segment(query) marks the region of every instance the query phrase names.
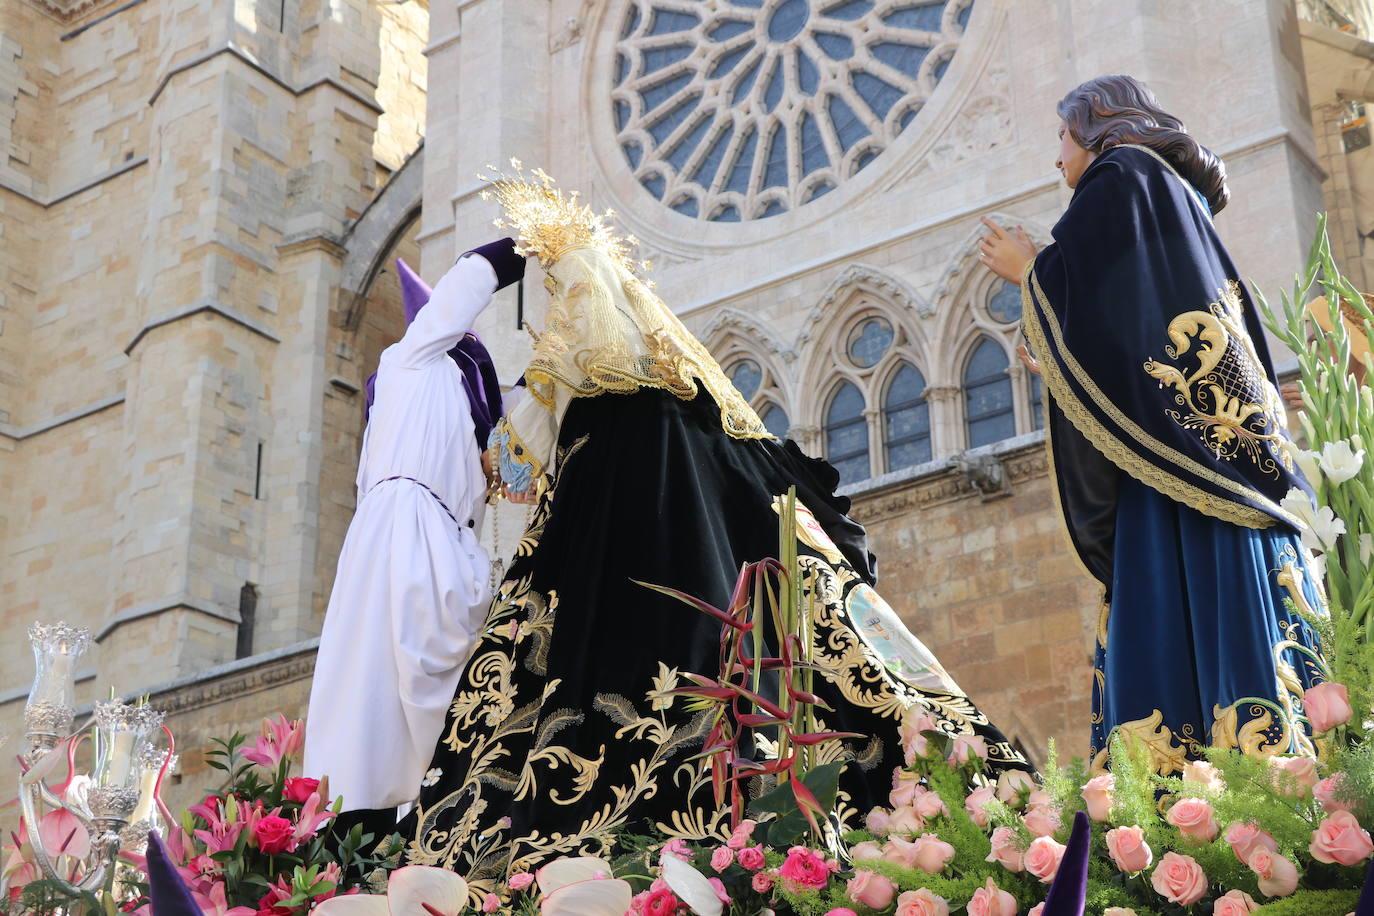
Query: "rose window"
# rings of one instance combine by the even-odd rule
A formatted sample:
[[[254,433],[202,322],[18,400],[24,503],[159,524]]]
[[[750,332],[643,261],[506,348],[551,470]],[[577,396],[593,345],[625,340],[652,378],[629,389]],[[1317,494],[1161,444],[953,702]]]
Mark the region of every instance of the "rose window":
[[[611,99],[618,144],[635,177],[651,194],[679,213],[716,222],[772,217],[817,199],[869,165],[916,117],[951,63],[973,4],[967,0],[629,0],[615,49]]]

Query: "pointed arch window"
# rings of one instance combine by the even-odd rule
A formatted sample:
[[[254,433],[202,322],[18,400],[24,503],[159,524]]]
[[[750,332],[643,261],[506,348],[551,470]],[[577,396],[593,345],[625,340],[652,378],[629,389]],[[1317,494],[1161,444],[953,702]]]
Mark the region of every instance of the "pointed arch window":
[[[969,359],[964,372],[966,419],[969,448],[987,445],[1016,435],[1011,381],[1008,371],[1008,358],[1003,348],[989,338],[985,337],[978,343]]]
[[[886,470],[890,472],[930,461],[932,456],[930,416],[925,394],[926,382],[920,371],[908,363],[903,363],[888,384],[883,404]]]
[[[1042,429],[1045,423],[1044,418],[1043,393],[1042,380],[1039,375],[1031,374],[1030,384],[1031,392],[1030,401],[1033,429]]]
[[[765,405],[760,414],[760,418],[768,431],[780,439],[785,438],[790,428],[790,420],[785,410],[780,405],[770,403]]]
[[[854,384],[845,380],[832,395],[826,411],[825,434],[827,459],[839,470],[843,485],[868,479],[871,474],[869,459],[868,429],[864,411],[865,405],[863,395]]]

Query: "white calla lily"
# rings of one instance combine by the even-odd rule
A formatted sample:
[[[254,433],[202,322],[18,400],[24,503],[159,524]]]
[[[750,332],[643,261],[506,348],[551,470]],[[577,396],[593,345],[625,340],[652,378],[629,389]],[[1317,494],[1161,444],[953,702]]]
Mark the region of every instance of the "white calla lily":
[[[534,875],[541,894],[547,896],[568,885],[584,881],[610,878],[612,874],[612,866],[601,858],[583,856],[561,858],[548,863],[539,869]]]
[[[714,888],[706,877],[690,865],[674,856],[665,856],[662,861],[662,877],[674,894],[681,900],[698,916],[721,916],[724,908]]]
[[[606,878],[592,878],[563,885],[543,898],[540,907],[541,916],[622,916],[630,910],[634,891],[625,880]]]
[[[1321,468],[1333,484],[1340,484],[1356,476],[1362,467],[1365,453],[1362,449],[1355,451],[1348,440],[1329,442],[1324,445],[1320,461]]]

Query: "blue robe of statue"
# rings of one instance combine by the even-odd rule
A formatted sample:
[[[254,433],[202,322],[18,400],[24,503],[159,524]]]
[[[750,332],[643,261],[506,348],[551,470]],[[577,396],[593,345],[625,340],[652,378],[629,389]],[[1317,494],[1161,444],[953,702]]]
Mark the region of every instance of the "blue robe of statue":
[[[1310,500],[1311,488],[1293,463],[1284,410],[1257,312],[1214,228],[1205,200],[1163,158],[1147,148],[1127,145],[1108,149],[1087,168],[1048,245],[1029,268],[1023,284],[1024,332],[1043,373],[1047,395],[1047,429],[1061,507],[1077,554],[1106,592],[1096,652],[1092,731],[1093,765],[1106,767],[1113,733],[1145,740],[1158,773],[1176,773],[1206,745],[1234,747],[1259,755],[1311,753],[1313,748],[1301,701],[1303,690],[1326,677],[1315,632],[1297,612],[1325,613],[1291,499]]]

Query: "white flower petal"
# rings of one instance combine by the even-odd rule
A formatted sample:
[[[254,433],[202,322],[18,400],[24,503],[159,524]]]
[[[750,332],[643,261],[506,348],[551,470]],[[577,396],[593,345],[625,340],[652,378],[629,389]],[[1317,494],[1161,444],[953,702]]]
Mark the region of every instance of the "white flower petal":
[[[713,887],[707,878],[690,865],[674,856],[666,856],[662,861],[662,876],[669,887],[697,916],[721,916],[723,906]]]
[[[628,882],[616,879],[589,879],[564,885],[552,893],[545,896],[540,905],[540,911],[543,916],[622,916],[630,910],[633,892]]]
[[[312,912],[312,916],[390,916],[390,910],[386,896],[357,894],[356,895],[336,896],[322,902],[316,906]]]
[[[1364,456],[1363,449],[1357,452],[1353,450],[1349,441],[1343,440],[1324,444],[1320,462],[1322,469],[1333,484],[1340,484],[1356,476],[1362,467]]]
[[[1302,449],[1295,446],[1291,450],[1294,459],[1308,481],[1315,489],[1321,481],[1321,473],[1320,454],[1315,451]]]
[[[593,857],[568,857],[555,860],[545,865],[536,872],[536,880],[542,894],[548,896],[560,888],[574,883],[593,879],[599,875],[605,878],[613,874],[610,864],[601,859]]]
[[[468,887],[463,878],[446,869],[428,866],[406,866],[392,873],[388,883],[387,900],[392,914],[418,914],[426,912],[422,905],[426,904],[434,910],[447,916],[456,916],[464,910],[468,901]]]
[[[1374,534],[1368,533],[1362,533],[1359,539],[1359,550],[1361,563],[1368,565],[1374,557]]]

